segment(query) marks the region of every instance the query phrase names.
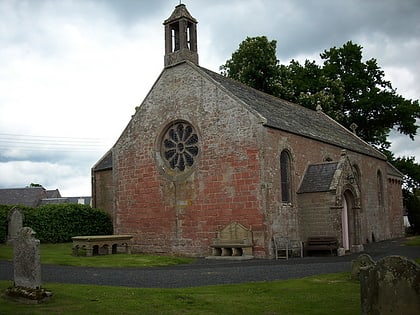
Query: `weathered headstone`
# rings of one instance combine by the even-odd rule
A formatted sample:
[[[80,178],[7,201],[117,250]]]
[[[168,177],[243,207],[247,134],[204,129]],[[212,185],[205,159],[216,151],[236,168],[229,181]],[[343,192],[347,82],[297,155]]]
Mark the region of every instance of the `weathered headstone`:
[[[7,217],[8,223],[8,235],[7,242],[8,244],[12,244],[13,242],[17,237],[23,226],[23,222],[24,216],[22,209],[21,209],[17,207],[13,207],[9,212]]]
[[[13,257],[14,267],[14,280],[15,286],[19,286],[33,289],[37,289],[41,287],[41,275],[40,252],[40,241],[35,238],[35,232],[29,227],[24,227],[19,234],[14,245],[14,253]]]
[[[26,303],[38,303],[51,296],[53,294],[41,288],[41,275],[40,252],[40,241],[35,238],[35,232],[29,227],[23,227],[18,234],[17,238],[14,239],[13,244],[14,283],[14,287],[10,288],[6,291],[6,295],[10,297]]]
[[[351,278],[355,280],[359,280],[360,278],[360,269],[372,266],[376,263],[375,262],[370,255],[366,254],[362,254],[356,259],[352,261],[351,272]]]
[[[398,256],[390,256],[384,258],[371,266],[361,268],[360,276],[361,292],[361,309],[363,315],[383,315],[394,314],[415,315],[419,314],[420,306],[420,266],[415,262],[404,257]]]

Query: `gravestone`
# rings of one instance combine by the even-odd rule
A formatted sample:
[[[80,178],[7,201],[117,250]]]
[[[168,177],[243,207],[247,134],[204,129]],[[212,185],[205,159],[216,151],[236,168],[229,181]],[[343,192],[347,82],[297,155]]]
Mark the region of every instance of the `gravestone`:
[[[7,217],[8,223],[8,231],[7,244],[13,244],[13,241],[17,238],[19,233],[23,226],[23,221],[24,217],[23,210],[17,207],[13,207],[9,212]]]
[[[352,261],[351,272],[351,279],[358,280],[360,279],[360,269],[372,266],[376,263],[375,262],[371,257],[370,255],[366,254],[362,254],[356,259]]]
[[[13,242],[13,254],[14,276],[14,286],[6,291],[6,296],[27,303],[38,303],[50,297],[53,293],[41,288],[41,275],[40,252],[40,241],[35,238],[35,232],[29,227],[23,227],[18,234],[17,238]]]
[[[373,265],[360,268],[361,301],[361,309],[363,315],[383,315],[394,314],[415,315],[419,314],[420,306],[420,266],[415,262],[404,257],[398,256],[390,256],[384,258]]]
[[[35,238],[35,232],[29,227],[23,227],[14,245],[14,253],[13,257],[14,269],[14,280],[15,286],[19,286],[34,289],[39,289],[41,286],[41,275],[40,252],[40,241]]]

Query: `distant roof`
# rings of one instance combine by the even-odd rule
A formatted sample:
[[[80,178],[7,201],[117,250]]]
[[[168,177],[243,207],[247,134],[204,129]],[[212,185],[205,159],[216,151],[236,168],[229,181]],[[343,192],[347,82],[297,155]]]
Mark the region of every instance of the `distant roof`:
[[[299,193],[326,192],[330,190],[331,184],[339,162],[325,162],[327,163],[315,164],[309,165],[307,169],[298,192]]]
[[[69,203],[69,202],[68,198],[62,197],[60,198],[47,198],[41,199],[40,204],[40,205],[53,204],[58,204]]]
[[[81,197],[66,197],[50,198],[46,198],[41,200],[40,205],[53,204],[77,204],[90,205],[92,197],[88,196],[83,196]]]
[[[52,190],[47,190],[42,187],[27,187],[25,188],[16,188],[0,189],[0,205],[19,205],[31,207],[37,207],[41,205],[50,204],[75,203],[90,205],[91,201],[91,196],[73,197],[62,197],[58,189]]]
[[[90,196],[83,196],[79,197],[67,197],[69,203],[75,204],[79,204],[90,205],[92,197]]]
[[[46,190],[47,199],[48,198],[61,198],[61,195],[58,189],[54,189],[56,190]]]
[[[246,105],[250,109],[263,117],[265,121],[264,125],[334,145],[346,149],[384,160],[386,160],[385,156],[373,147],[365,142],[356,135],[321,111],[317,112],[300,105],[289,102],[259,91],[241,83],[204,68],[198,67],[209,76]]]
[[[42,198],[47,198],[46,190],[42,187],[32,187],[30,188],[20,188],[0,189],[0,204],[5,205],[21,205],[31,207],[37,207],[40,203]]]

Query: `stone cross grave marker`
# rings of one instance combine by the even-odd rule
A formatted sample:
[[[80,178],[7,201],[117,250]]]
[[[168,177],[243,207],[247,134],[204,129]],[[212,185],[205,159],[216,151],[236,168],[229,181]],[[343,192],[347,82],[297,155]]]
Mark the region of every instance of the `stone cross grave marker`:
[[[7,243],[9,244],[13,244],[13,242],[17,237],[23,226],[23,222],[24,216],[22,209],[21,209],[17,207],[13,207],[9,212],[7,217],[8,221],[8,232]]]
[[[41,275],[40,252],[40,241],[35,238],[35,232],[29,227],[23,227],[14,243],[13,257],[14,269],[14,283],[15,287],[23,287],[33,289],[40,289],[41,285]]]
[[[405,315],[418,315],[420,308],[420,266],[416,262],[400,256],[389,256],[380,260],[375,264],[365,267],[360,267],[361,306],[362,315],[378,315],[398,314]]]

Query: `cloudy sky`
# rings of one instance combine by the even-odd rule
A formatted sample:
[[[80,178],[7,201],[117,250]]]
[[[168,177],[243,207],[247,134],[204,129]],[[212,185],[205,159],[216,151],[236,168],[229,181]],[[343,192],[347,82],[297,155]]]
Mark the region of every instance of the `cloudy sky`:
[[[169,17],[179,0],[0,0],[0,188],[24,187],[32,183],[41,184],[48,189],[59,189],[63,196],[91,195],[90,168],[116,141],[163,68],[164,43],[163,20]],[[191,14],[198,20],[198,40],[200,65],[217,72],[247,36],[266,36],[277,41],[278,60],[285,65],[292,59],[303,60],[318,60],[321,52],[334,46],[339,47],[350,40],[362,46],[365,60],[375,58],[398,93],[408,99],[420,99],[420,0],[211,0],[183,0]],[[415,156],[420,163],[420,135],[414,142],[403,136],[393,135],[393,148],[397,156]]]

